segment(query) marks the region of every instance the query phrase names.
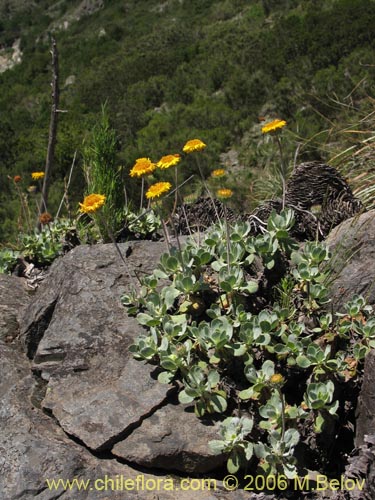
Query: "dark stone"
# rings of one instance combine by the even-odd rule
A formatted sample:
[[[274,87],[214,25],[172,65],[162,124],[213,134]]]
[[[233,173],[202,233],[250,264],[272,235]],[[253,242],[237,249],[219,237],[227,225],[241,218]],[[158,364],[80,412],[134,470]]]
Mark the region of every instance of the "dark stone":
[[[134,361],[127,348],[140,333],[140,327],[135,319],[128,317],[120,299],[121,295],[132,286],[128,273],[130,269],[148,273],[154,268],[156,259],[166,250],[164,243],[155,243],[151,253],[148,244],[135,242],[128,259],[129,269],[125,267],[113,245],[79,246],[53,264],[47,278],[39,290],[23,318],[22,337],[29,357],[33,358],[33,370],[49,383],[43,407],[52,413],[66,432],[84,442],[90,449],[109,449],[118,436],[122,437],[165,400],[170,387],[159,384],[156,379],[149,376],[154,367]],[[124,256],[129,245],[121,245]]]
[[[211,453],[208,444],[209,440],[218,439],[218,433],[219,423],[211,420],[198,419],[190,406],[187,410],[183,405],[174,405],[170,404],[157,410],[154,414],[145,420],[127,439],[116,444],[112,450],[113,454],[130,462],[147,467],[154,467],[166,470],[179,471],[190,473],[206,473],[222,465],[226,460],[224,456],[216,456]]]
[[[330,269],[332,278],[332,282],[330,286],[330,293],[332,300],[333,310],[342,311],[343,305],[351,299],[354,294],[360,294],[364,296],[370,305],[375,305],[375,221],[374,219],[375,211],[373,210],[352,218],[342,223],[330,233],[326,241],[332,253],[333,258],[330,263]]]
[[[375,387],[374,383],[375,371],[375,351],[371,350],[367,356],[365,362],[363,381],[358,401],[356,420],[356,431],[355,442],[356,446],[361,446],[364,442],[366,434],[367,435],[375,434]]]
[[[27,305],[30,299],[30,297],[25,287],[25,281],[17,277],[3,274],[0,274],[0,342],[12,343],[19,335],[19,318],[23,310]]]

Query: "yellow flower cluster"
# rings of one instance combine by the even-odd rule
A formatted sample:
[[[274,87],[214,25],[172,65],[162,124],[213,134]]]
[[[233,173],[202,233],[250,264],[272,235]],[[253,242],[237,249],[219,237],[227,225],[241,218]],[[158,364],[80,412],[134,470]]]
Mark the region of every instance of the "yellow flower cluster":
[[[40,171],[36,172],[32,172],[32,174],[31,175],[33,180],[38,180],[44,178],[45,174],[44,172]]]
[[[87,214],[96,212],[96,211],[104,205],[106,198],[104,195],[98,194],[91,194],[87,196],[84,199],[83,203],[79,203],[80,207],[79,211],[82,213],[86,213]]]

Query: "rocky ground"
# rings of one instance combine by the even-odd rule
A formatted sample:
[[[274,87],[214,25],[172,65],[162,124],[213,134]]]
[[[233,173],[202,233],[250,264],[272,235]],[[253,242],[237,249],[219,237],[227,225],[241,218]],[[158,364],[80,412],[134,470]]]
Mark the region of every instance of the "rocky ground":
[[[270,499],[296,498],[375,499],[375,474],[373,446],[375,439],[374,388],[373,384],[375,357],[371,352],[366,361],[364,380],[358,403],[355,442],[346,466],[345,478],[365,479],[365,490],[326,490],[303,493],[292,489],[279,495],[243,491],[228,492],[222,482],[224,457],[211,455],[207,443],[216,436],[217,423],[213,420],[198,420],[189,407],[176,404],[177,387],[157,383],[153,366],[134,361],[127,349],[138,334],[140,327],[134,318],[128,317],[119,297],[130,287],[129,269],[132,277],[152,271],[159,257],[166,250],[164,242],[139,242],[121,243],[122,252],[127,255],[128,268],[124,266],[112,245],[79,246],[55,262],[51,267],[46,279],[32,295],[26,290],[24,279],[13,276],[0,275],[0,392],[1,398],[0,423],[0,499],[131,499],[219,499],[233,498]],[[332,285],[333,309],[338,310],[353,293],[362,293],[375,306],[374,212],[368,212],[343,223],[330,234],[327,241],[336,255],[334,262],[335,279]],[[65,491],[61,484],[57,491],[48,490],[46,479],[80,479],[93,481],[104,478],[124,478],[143,481],[143,489],[115,491],[94,489]],[[217,479],[216,489],[182,490],[180,479]],[[180,491],[171,491],[171,480]]]

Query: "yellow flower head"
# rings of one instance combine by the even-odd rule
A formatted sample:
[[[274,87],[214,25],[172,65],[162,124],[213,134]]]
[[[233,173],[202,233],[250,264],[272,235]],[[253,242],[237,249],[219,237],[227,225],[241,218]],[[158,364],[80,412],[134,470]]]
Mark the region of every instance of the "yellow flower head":
[[[104,205],[106,198],[104,195],[98,194],[91,194],[87,196],[84,199],[83,203],[79,203],[80,207],[79,211],[82,213],[87,213],[87,214],[96,212],[96,211]]]
[[[205,149],[206,145],[205,143],[198,139],[194,139],[190,140],[185,144],[183,148],[183,152],[187,153],[191,153],[196,151],[200,151],[204,149]]]
[[[275,373],[270,378],[270,383],[274,385],[281,385],[283,384],[285,380],[284,378],[281,374]]]
[[[180,162],[181,158],[179,154],[170,154],[172,155],[167,155],[162,157],[156,165],[158,168],[162,169],[166,169],[172,167],[176,165]]]
[[[148,158],[140,158],[138,159],[137,159],[135,164],[133,167],[130,172],[130,176],[133,177],[141,177],[141,176],[150,174],[156,169],[156,165]]]
[[[153,199],[159,197],[164,194],[168,192],[171,188],[172,187],[171,183],[167,182],[159,182],[149,187],[146,193],[146,198],[149,199]]]
[[[285,120],[276,119],[271,122],[267,124],[262,127],[262,133],[270,133],[275,132],[280,129],[284,127],[287,124]]]
[[[44,178],[45,174],[45,173],[41,171],[39,172],[32,172],[32,174],[31,175],[33,180],[38,180]]]
[[[223,168],[219,169],[215,169],[211,174],[212,177],[217,178],[222,177],[226,175],[226,173],[225,169],[221,169]]]
[[[234,192],[230,189],[226,188],[222,188],[222,189],[217,190],[217,195],[219,198],[226,199],[232,197],[233,193]]]

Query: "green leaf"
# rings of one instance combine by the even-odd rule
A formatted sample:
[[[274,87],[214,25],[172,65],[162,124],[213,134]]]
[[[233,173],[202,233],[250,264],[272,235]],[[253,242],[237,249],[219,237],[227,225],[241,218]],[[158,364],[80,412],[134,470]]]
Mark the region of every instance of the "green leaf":
[[[225,281],[221,281],[223,282],[220,282],[220,286],[225,292],[230,293],[232,290],[232,286],[229,282]]]
[[[183,390],[179,393],[178,398],[179,402],[183,404],[187,404],[191,403],[194,399],[194,397],[188,395],[185,390]]]
[[[223,452],[225,449],[225,442],[223,441],[217,440],[213,440],[208,442],[208,444],[211,451],[216,455],[223,453]]]
[[[162,296],[164,299],[167,309],[171,308],[174,304],[176,298],[180,295],[180,291],[175,288],[176,287],[170,286],[169,287],[165,287],[162,291]]]
[[[320,433],[324,424],[324,418],[320,412],[319,412],[315,419],[314,426],[314,430],[316,433]]]
[[[249,388],[241,391],[240,390],[239,397],[239,398],[243,400],[247,400],[252,398],[254,394],[254,391],[252,387]]]
[[[147,314],[143,313],[139,313],[137,316],[137,321],[142,325],[148,325],[152,322],[155,321],[153,317]],[[158,322],[157,325],[159,322],[158,320]]]
[[[197,401],[195,405],[195,409],[194,410],[195,414],[199,417],[203,417],[206,412],[207,409],[205,403],[201,401]]]
[[[259,287],[257,282],[251,280],[247,282],[246,286],[242,287],[241,286],[241,291],[245,291],[249,293],[250,294],[256,293],[257,292]]]
[[[227,408],[227,403],[225,398],[219,394],[215,393],[213,393],[211,397],[211,404],[214,410],[219,413],[223,413]]]
[[[250,460],[253,454],[253,447],[252,443],[248,442],[247,441],[244,445],[244,448],[246,460]]]
[[[241,465],[241,458],[237,451],[233,451],[227,461],[227,468],[228,472],[232,474],[236,473],[239,469]]]
[[[311,361],[304,355],[299,355],[298,357],[297,355],[296,361],[297,365],[305,369],[311,366]]]
[[[254,450],[254,452],[258,458],[263,459],[267,459],[265,458],[269,455],[268,451],[263,443],[255,443],[253,448]]]
[[[175,373],[164,371],[166,372],[161,372],[158,376],[158,382],[162,384],[169,384],[173,379],[175,375]]]

